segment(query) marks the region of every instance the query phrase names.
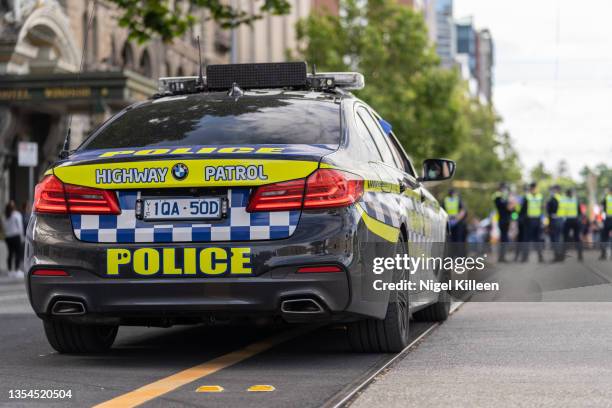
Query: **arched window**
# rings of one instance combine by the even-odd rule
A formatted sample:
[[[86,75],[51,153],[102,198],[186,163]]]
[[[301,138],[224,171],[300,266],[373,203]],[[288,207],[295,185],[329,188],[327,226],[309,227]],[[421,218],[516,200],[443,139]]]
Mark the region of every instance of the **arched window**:
[[[126,41],[123,47],[122,52],[122,58],[123,64],[121,65],[125,68],[133,68],[134,66],[134,60],[133,51],[131,45]]]
[[[143,75],[148,77],[152,77],[152,70],[151,59],[148,50],[144,50],[141,56],[139,66],[139,70]]]
[[[177,76],[180,77],[185,75],[184,72],[183,68],[184,67],[180,66],[177,71]]]

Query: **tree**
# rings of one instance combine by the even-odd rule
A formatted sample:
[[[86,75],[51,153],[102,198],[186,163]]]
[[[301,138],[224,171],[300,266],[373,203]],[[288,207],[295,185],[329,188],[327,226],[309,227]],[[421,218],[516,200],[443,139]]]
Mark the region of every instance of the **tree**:
[[[257,13],[252,14],[235,7],[222,0],[186,0],[182,1],[162,0],[108,0],[120,9],[119,25],[129,30],[130,39],[136,40],[142,43],[147,41],[154,37],[159,37],[164,41],[169,41],[184,34],[187,30],[196,20],[193,11],[197,9],[205,9],[209,11],[210,19],[215,21],[223,28],[229,28],[244,24],[249,24],[258,19],[265,13],[276,15],[288,14],[290,10],[290,3],[286,0],[263,0]]]
[[[316,65],[318,70],[338,71],[357,70],[366,76],[366,88],[355,94],[374,107],[383,118],[392,124],[395,132],[407,151],[416,159],[437,156],[447,156],[455,150],[465,130],[462,120],[461,95],[463,91],[458,75],[455,71],[440,69],[438,58],[429,43],[425,24],[421,14],[390,0],[370,0],[366,3],[355,0],[342,0],[341,4],[343,12],[338,15],[314,14],[298,24],[298,38],[303,45],[296,57]]]
[[[497,131],[499,119],[493,108],[469,96],[467,85],[460,79],[457,71],[441,68],[436,54],[429,42],[425,23],[421,14],[392,0],[341,0],[342,12],[339,16],[314,14],[298,24],[298,38],[303,45],[296,57],[315,64],[319,70],[339,71],[354,70],[363,73],[366,79],[366,87],[355,94],[372,106],[383,118],[391,123],[396,134],[409,154],[417,161],[429,157],[448,157],[457,161],[456,179],[479,185],[479,189],[467,189],[462,191],[463,198],[472,215],[487,216],[493,204],[488,198],[499,181],[516,182],[522,178],[518,158],[509,135]],[[433,189],[441,197],[449,183]]]

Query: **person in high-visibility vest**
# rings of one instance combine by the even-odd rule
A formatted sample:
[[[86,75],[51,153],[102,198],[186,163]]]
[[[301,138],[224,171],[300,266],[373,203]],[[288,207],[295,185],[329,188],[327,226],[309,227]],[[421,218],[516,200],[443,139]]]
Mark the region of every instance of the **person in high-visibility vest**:
[[[443,206],[449,216],[450,234],[450,242],[465,242],[467,237],[466,218],[467,213],[466,212],[462,201],[458,194],[454,189],[450,189],[443,202]]]
[[[542,234],[543,200],[542,194],[538,192],[537,184],[532,182],[529,186],[529,190],[525,197],[525,202],[521,209],[521,215],[525,220],[526,231],[525,239],[525,243],[520,244],[522,247],[522,262],[528,262],[529,252],[531,247],[535,248],[538,255],[539,262],[543,262],[541,232]]]
[[[552,186],[550,191],[551,195],[546,205],[546,210],[549,220],[549,235],[553,252],[553,262],[558,262],[563,260],[563,249],[561,240],[563,231],[564,219],[564,208],[562,204],[563,201],[560,186],[555,185]]]
[[[582,249],[581,226],[580,218],[582,214],[580,204],[575,192],[573,189],[568,189],[562,199],[563,214],[565,218],[563,229],[564,252],[563,257],[565,257],[565,253],[570,245],[575,244],[578,255],[578,260],[583,260]]]
[[[612,231],[612,186],[607,187],[607,192],[602,202],[603,214],[605,214],[605,218],[601,232],[601,254],[600,259],[604,261],[607,257],[607,249],[609,245],[610,238],[610,234]]]
[[[500,232],[500,244],[498,258],[498,262],[506,262],[505,255],[507,246],[509,242],[509,229],[512,218],[512,213],[515,206],[510,202],[509,189],[506,183],[500,183],[498,190],[493,195],[493,200],[498,216],[498,225]]]
[[[526,205],[526,196],[529,191],[529,187],[527,184],[523,186],[523,194],[517,197],[516,201],[515,210],[514,210],[517,214],[517,233],[515,247],[515,254],[514,261],[516,262],[519,260],[523,247],[525,241],[527,236],[526,232],[527,228],[527,221],[526,212],[521,211]]]

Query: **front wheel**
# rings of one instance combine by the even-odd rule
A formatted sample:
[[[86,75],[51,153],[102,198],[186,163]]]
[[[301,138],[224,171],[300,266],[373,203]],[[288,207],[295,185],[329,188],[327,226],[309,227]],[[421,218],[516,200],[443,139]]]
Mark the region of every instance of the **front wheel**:
[[[409,323],[410,317],[407,291],[393,291],[390,295],[387,311],[384,319],[366,319],[348,324],[347,328],[349,341],[353,350],[360,352],[381,352],[385,353],[398,352],[402,351],[409,343]],[[405,238],[400,234],[397,253],[402,256],[407,252]],[[407,275],[405,271],[394,271],[394,280],[398,282],[403,279],[407,279]]]
[[[49,320],[43,322],[46,336],[50,345],[60,353],[76,354],[83,353],[101,353],[109,350],[114,342],[118,331],[118,326],[84,325],[80,325],[68,322]]]

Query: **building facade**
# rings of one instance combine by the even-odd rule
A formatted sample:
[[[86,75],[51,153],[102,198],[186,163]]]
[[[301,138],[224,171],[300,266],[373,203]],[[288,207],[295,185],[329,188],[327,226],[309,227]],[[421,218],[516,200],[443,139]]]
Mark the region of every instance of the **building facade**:
[[[493,85],[494,59],[494,43],[491,33],[488,29],[484,29],[477,32],[476,71],[476,75],[478,86],[478,92],[489,104],[492,103],[493,95]]]
[[[127,30],[120,27],[117,20],[118,12],[112,5],[103,0],[1,0],[0,5],[0,205],[12,198],[20,205],[30,197],[31,187],[27,184],[29,169],[17,166],[17,147],[20,140],[38,143],[39,164],[35,170],[36,177],[56,158],[71,122],[72,148],[76,147],[93,128],[112,114],[132,103],[147,98],[156,91],[156,81],[159,76],[192,75],[198,73],[198,54],[195,38],[200,35],[204,63],[222,63],[229,60],[229,35],[211,23],[197,23],[182,37],[168,44],[156,39],[144,45],[139,45],[129,40]],[[204,11],[195,11],[199,21],[206,21]],[[81,60],[83,70],[79,75]]]
[[[437,53],[440,58],[442,66],[446,68],[453,68],[456,63],[456,47],[457,43],[456,38],[456,28],[453,16],[453,0],[436,0],[435,8],[436,12],[436,19],[435,28],[436,32],[435,39]]]
[[[230,61],[237,63],[266,62],[282,62],[287,60],[287,52],[297,48],[296,24],[299,20],[307,17],[311,10],[311,0],[289,0],[291,8],[290,14],[279,16],[267,15],[249,25],[242,25],[233,30],[231,37],[233,44]],[[255,0],[234,0],[237,6],[251,14],[259,13],[260,2]],[[338,12],[338,2],[334,0],[315,0],[318,7],[329,12]]]

